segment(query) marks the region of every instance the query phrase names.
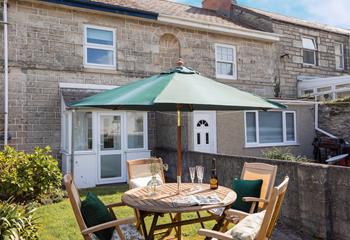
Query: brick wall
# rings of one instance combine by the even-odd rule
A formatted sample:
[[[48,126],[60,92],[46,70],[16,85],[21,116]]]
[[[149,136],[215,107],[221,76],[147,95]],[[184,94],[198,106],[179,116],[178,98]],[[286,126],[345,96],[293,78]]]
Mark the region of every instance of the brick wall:
[[[216,165],[220,185],[230,187],[234,177],[239,178],[243,167],[244,162],[258,162],[276,165],[278,166],[276,185],[282,182],[285,176],[289,175],[290,181],[279,221],[283,222],[296,231],[301,231],[305,237],[304,239],[325,239],[348,240],[350,237],[349,227],[350,229],[350,203],[349,199],[350,193],[350,168],[336,166],[306,163],[300,163],[251,157],[234,156],[210,154],[187,151],[183,153],[183,159],[182,182],[190,182],[188,166],[202,165],[205,167],[204,182],[209,182],[211,163],[213,157],[217,158]],[[152,153],[162,158],[169,165],[169,169],[166,175],[170,179],[176,179],[176,174],[177,152],[167,149],[158,149]]]
[[[89,84],[122,85],[134,80],[157,73],[174,61],[178,54],[174,45],[169,46],[173,56],[170,60],[163,57],[165,48],[160,49],[160,40],[165,34],[169,34],[178,41],[181,55],[186,65],[192,67],[208,77],[215,77],[215,53],[214,44],[218,42],[237,46],[238,80],[217,80],[264,96],[272,96],[272,83],[274,76],[274,48],[272,44],[257,41],[231,37],[194,30],[161,25],[157,23],[115,16],[69,9],[54,5],[48,5],[26,1],[9,0],[9,49],[10,71],[9,77],[10,83],[9,129],[14,139],[9,143],[21,149],[30,149],[37,145],[41,146],[50,144],[55,150],[59,150],[60,136],[60,103],[59,82]],[[86,69],[83,65],[83,34],[84,24],[92,24],[116,29],[117,51],[117,70]],[[3,100],[3,92],[0,92],[0,99]],[[0,40],[4,33],[0,30]],[[0,129],[3,129],[3,121],[1,121]],[[154,133],[155,129],[150,129],[150,133]],[[0,60],[3,54],[0,50]],[[150,136],[153,140],[156,136]]]

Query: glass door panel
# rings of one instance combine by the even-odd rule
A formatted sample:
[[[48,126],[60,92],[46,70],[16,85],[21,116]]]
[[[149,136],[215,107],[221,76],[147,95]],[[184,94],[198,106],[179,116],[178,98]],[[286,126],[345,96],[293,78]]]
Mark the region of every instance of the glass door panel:
[[[101,151],[108,150],[120,150],[121,148],[121,116],[101,116],[101,125],[100,123],[101,130],[100,134],[101,142]]]
[[[113,178],[120,177],[122,176],[121,165],[121,155],[101,155],[101,178]]]
[[[120,114],[102,114],[101,112],[99,121],[100,125],[99,130],[100,141],[99,154],[99,183],[112,183],[121,182],[124,180],[123,167],[123,161],[124,157],[122,153],[122,118]]]

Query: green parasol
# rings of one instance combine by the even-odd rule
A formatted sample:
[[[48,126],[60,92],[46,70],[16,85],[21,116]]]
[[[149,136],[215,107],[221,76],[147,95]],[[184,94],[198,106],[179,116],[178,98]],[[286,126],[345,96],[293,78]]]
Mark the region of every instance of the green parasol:
[[[190,68],[184,67],[180,58],[177,67],[157,75],[153,76],[110,90],[95,95],[81,100],[71,105],[72,108],[90,107],[107,108],[115,110],[163,111],[177,111],[178,115],[177,134],[177,144],[178,158],[177,179],[179,185],[181,181],[181,162],[182,158],[181,153],[181,111],[206,110],[229,110],[233,111],[246,110],[263,110],[287,108],[283,105],[272,101],[218,82],[214,80],[207,78]]]

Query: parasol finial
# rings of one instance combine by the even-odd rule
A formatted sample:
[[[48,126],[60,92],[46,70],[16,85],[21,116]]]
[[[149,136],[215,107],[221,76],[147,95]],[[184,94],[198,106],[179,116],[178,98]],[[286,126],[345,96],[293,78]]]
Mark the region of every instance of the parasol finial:
[[[178,67],[182,67],[184,64],[183,60],[181,59],[183,58],[179,58],[176,64],[177,64]]]

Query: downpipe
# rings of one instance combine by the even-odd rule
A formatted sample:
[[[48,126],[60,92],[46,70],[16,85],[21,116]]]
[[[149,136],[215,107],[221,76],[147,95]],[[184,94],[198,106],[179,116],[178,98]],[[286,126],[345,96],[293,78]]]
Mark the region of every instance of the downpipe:
[[[5,0],[3,2],[3,20],[2,24],[4,25],[4,72],[4,147],[9,144],[8,143],[8,135],[9,137],[8,130],[8,70],[8,22],[8,18],[7,14],[8,12],[7,8],[8,6],[8,2],[9,1]]]

